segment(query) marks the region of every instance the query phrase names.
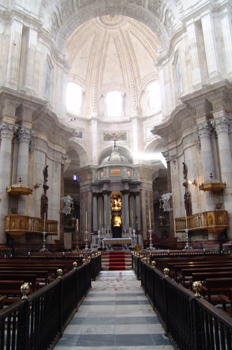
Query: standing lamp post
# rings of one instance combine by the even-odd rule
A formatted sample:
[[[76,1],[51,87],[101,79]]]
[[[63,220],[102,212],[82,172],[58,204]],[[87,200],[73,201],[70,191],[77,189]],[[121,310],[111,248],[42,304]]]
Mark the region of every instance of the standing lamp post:
[[[43,235],[43,240],[42,249],[41,247],[40,252],[45,252],[49,250],[47,249],[46,248],[46,229],[45,231],[46,227],[46,213],[44,213],[44,220]]]
[[[184,249],[192,249],[192,248],[189,244],[189,236],[188,232],[189,234],[187,219],[187,210],[186,212],[186,227],[185,231],[186,235],[186,243]]]

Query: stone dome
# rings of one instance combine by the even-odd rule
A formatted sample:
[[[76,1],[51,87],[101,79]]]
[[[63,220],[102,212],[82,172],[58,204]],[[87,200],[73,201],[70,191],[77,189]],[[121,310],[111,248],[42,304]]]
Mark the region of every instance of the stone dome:
[[[103,160],[100,165],[100,167],[111,166],[115,165],[124,166],[130,166],[131,168],[131,165],[127,159],[119,153],[118,149],[115,143],[114,146],[110,155],[103,159]]]

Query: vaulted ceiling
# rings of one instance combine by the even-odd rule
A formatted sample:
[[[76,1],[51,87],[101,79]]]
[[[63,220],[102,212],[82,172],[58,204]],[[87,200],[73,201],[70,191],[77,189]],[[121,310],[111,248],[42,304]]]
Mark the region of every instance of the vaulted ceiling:
[[[68,42],[66,48],[69,55],[69,62],[72,67],[69,73],[69,80],[77,83],[86,91],[91,102],[98,99],[100,95],[111,89],[119,90],[124,93],[132,100],[139,100],[141,93],[151,81],[158,79],[158,71],[154,65],[159,47],[158,40],[148,27],[134,19],[128,17],[116,15],[93,18],[82,25],[73,33]]]

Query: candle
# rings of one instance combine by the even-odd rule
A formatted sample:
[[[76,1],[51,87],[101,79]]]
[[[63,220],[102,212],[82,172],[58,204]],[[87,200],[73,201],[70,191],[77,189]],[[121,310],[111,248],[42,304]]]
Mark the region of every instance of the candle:
[[[149,212],[149,229],[151,229],[151,222],[150,209]]]
[[[188,228],[187,219],[187,210],[186,213],[186,230]]]
[[[99,227],[101,227],[101,212],[100,210],[99,221]]]
[[[86,232],[87,230],[87,210],[86,212]]]
[[[45,232],[46,219],[46,213],[44,213],[44,230]]]

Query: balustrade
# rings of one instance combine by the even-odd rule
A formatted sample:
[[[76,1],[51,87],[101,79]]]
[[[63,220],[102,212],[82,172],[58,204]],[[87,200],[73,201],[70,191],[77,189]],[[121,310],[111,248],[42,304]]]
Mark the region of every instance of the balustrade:
[[[52,220],[44,220],[40,218],[21,215],[9,215],[5,217],[5,232],[9,233],[14,239],[17,238],[21,237],[26,233],[40,233],[42,234],[45,230],[46,234],[53,235],[57,235],[58,233],[58,221]]]
[[[195,214],[190,216],[177,218],[175,219],[176,227],[176,231],[178,232],[185,231],[186,227],[189,231],[202,230],[207,230],[210,232],[216,233],[220,234],[224,229],[228,227],[228,215],[227,211],[223,210],[218,210],[214,211],[209,211]],[[187,228],[186,225],[186,221],[187,223]]]

